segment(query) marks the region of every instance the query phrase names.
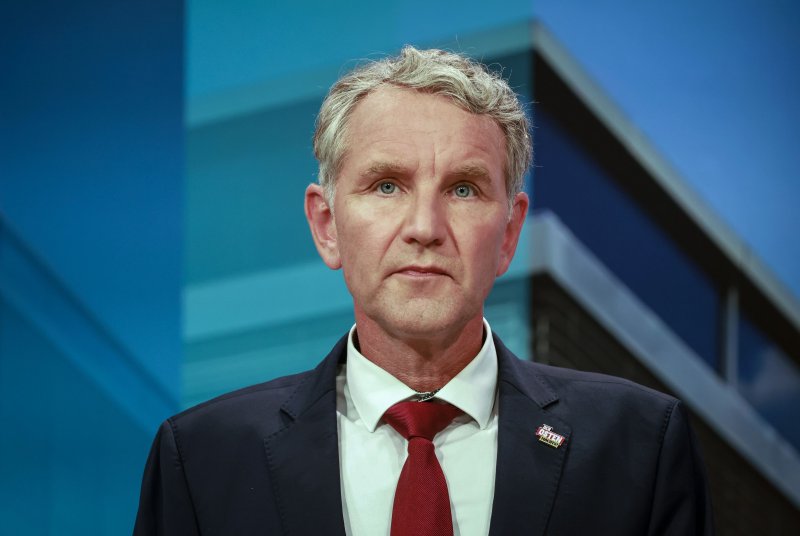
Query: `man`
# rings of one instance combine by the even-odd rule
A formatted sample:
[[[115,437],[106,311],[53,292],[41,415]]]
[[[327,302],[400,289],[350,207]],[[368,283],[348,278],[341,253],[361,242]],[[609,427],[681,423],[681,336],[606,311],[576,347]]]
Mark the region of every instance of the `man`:
[[[306,188],[305,210],[318,252],[329,268],[342,270],[353,299],[356,324],[315,370],[237,391],[188,410],[162,423],[145,470],[135,534],[586,534],[711,534],[710,512],[703,471],[683,406],[675,399],[619,379],[518,361],[503,345],[483,318],[483,304],[497,276],[507,271],[529,206],[521,183],[531,158],[527,119],[517,98],[502,79],[460,55],[406,47],[398,57],[367,64],[334,84],[319,114],[314,141],[321,181]]]

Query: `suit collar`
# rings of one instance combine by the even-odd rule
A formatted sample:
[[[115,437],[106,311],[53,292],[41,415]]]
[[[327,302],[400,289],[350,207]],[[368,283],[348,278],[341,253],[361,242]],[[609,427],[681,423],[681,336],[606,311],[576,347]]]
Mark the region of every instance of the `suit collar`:
[[[342,507],[340,479],[336,409],[336,376],[338,364],[345,356],[346,337],[340,340],[329,354],[284,403],[280,408],[286,425],[265,439],[267,463],[284,531],[293,534],[345,534]]]
[[[498,447],[494,498],[490,530],[490,536],[518,534],[545,534],[561,475],[563,465],[569,449],[571,430],[568,424],[548,411],[549,406],[558,403],[558,396],[552,387],[528,364],[519,361],[502,343],[499,339],[495,338],[498,356],[499,414]],[[536,433],[538,428],[544,425],[551,426],[554,432],[566,438],[566,442],[557,448],[538,440]]]
[[[494,498],[490,528],[490,536],[521,534],[544,534],[553,505],[563,466],[570,444],[571,429],[568,424],[547,410],[559,401],[555,390],[528,364],[521,362],[494,336],[498,359],[499,419],[498,448]],[[281,408],[286,425],[265,439],[267,462],[284,528],[287,533],[306,534],[344,534],[340,480],[336,407],[336,376],[339,363],[345,359],[347,338],[343,337],[330,353],[285,402]],[[567,438],[565,444],[556,449],[538,440],[535,430],[543,425],[551,426],[555,432]]]

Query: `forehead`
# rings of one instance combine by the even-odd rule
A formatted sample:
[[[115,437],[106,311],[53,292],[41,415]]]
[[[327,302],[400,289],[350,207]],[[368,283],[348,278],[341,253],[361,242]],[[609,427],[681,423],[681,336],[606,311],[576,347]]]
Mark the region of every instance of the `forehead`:
[[[346,151],[343,159],[353,165],[369,165],[365,161],[377,159],[392,162],[409,158],[424,156],[430,150],[447,157],[454,164],[479,164],[489,169],[492,175],[504,176],[505,158],[505,135],[495,120],[489,116],[473,114],[455,105],[449,97],[410,89],[387,85],[374,90],[358,103],[349,118],[346,130]]]

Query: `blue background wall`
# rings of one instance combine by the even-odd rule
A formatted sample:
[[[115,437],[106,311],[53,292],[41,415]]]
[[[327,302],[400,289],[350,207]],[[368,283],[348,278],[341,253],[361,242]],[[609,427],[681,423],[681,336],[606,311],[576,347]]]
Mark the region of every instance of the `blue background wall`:
[[[183,5],[178,1],[103,2],[79,0],[72,2],[6,2],[0,10],[0,358],[0,516],[5,534],[125,534],[132,525],[143,461],[157,423],[179,407],[181,354],[180,327],[180,291],[182,279],[183,127]]]

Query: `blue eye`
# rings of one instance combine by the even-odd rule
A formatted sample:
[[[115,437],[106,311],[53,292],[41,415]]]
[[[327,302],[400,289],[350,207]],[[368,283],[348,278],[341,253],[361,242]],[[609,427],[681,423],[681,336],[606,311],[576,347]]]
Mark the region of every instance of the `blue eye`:
[[[453,191],[456,196],[462,198],[466,198],[474,195],[473,189],[470,185],[464,184],[460,184],[455,187]]]
[[[396,191],[396,186],[394,183],[388,182],[382,182],[379,186],[380,192],[387,195],[392,194]]]

